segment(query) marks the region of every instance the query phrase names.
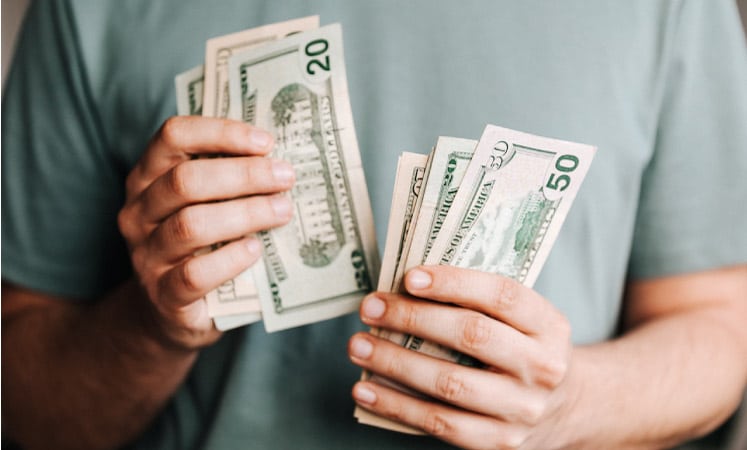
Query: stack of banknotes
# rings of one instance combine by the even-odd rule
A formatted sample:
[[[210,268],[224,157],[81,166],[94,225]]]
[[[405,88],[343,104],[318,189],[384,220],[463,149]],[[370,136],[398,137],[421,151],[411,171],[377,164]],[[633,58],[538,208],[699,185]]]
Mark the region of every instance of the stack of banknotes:
[[[362,297],[375,287],[379,264],[373,219],[350,108],[340,26],[336,24],[319,28],[319,19],[315,16],[265,26],[210,39],[206,44],[205,64],[176,76],[177,114],[229,118],[243,121],[269,131],[275,136],[275,148],[270,156],[292,162],[296,175],[296,183],[289,195],[294,206],[293,220],[288,225],[257,234],[264,247],[263,257],[251,268],[206,295],[208,310],[218,329],[225,330],[263,320],[266,330],[270,332],[328,319],[355,311]]]
[[[531,287],[537,278],[588,170],[596,150],[593,146],[541,137],[488,124],[479,141],[441,136],[429,155],[405,153],[399,159],[382,264],[377,291],[401,292],[403,277],[407,270],[419,265],[450,265],[504,275]],[[477,365],[481,364],[465,355],[417,337],[375,328],[372,333],[415,351],[462,364]],[[419,433],[413,429],[377,416],[361,408],[356,408],[355,415],[359,422],[403,432]],[[405,387],[364,372],[362,377],[407,391]]]

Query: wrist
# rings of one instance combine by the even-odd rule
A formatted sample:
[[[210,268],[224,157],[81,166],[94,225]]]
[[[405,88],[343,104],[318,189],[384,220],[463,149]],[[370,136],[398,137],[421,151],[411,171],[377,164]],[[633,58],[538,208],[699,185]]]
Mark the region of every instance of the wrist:
[[[588,374],[593,372],[593,367],[588,367],[588,362],[584,361],[583,350],[575,347],[571,350],[571,356],[567,373],[562,383],[551,395],[550,403],[542,427],[542,431],[534,436],[538,437],[530,448],[556,449],[573,449],[596,448],[600,447],[591,445],[589,438],[589,433],[592,427],[589,421],[589,416],[584,414],[584,399],[587,386]]]
[[[197,352],[202,349],[215,343],[223,334],[213,326],[212,320],[208,316],[203,300],[197,300],[193,305],[177,310],[169,310],[159,307],[150,300],[145,291],[135,279],[129,285],[129,296],[137,306],[134,308],[137,312],[136,320],[140,325],[145,336],[155,345],[171,352],[188,354]]]

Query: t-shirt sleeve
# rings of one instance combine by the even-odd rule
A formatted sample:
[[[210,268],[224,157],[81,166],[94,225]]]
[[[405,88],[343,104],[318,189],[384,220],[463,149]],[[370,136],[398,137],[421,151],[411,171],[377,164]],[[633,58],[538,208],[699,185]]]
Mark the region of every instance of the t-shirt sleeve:
[[[116,227],[116,215],[123,202],[123,180],[126,169],[111,156],[109,143],[88,86],[88,80],[71,9],[66,2],[34,2],[28,11],[2,100],[2,279],[32,289],[69,298],[84,299],[98,295],[124,277],[128,271],[125,247]]]
[[[642,179],[641,194],[630,263],[630,277],[643,278],[695,271],[747,262],[747,93],[747,53],[745,39],[734,1],[704,2],[682,2],[663,71],[662,97],[655,150]]]

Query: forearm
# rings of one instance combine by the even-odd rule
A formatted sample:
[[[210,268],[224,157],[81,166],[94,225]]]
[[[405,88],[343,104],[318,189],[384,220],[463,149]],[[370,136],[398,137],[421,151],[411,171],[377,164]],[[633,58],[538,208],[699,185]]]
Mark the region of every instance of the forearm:
[[[560,428],[574,448],[663,448],[705,434],[723,422],[737,407],[747,380],[747,360],[744,331],[737,329],[734,317],[717,307],[693,310],[646,322],[616,340],[575,350],[568,380],[573,397],[568,406],[565,423]]]
[[[129,250],[135,279],[101,301],[86,305],[18,289],[7,295],[3,285],[3,394],[4,432],[30,448],[96,448],[121,446],[141,433],[168,401],[191,368],[199,350],[215,343],[220,337],[201,298],[227,280],[232,279],[252,266],[261,255],[261,244],[252,234],[289,223],[293,206],[286,195],[276,195],[293,187],[294,179],[292,164],[264,157],[274,148],[273,136],[248,124],[224,119],[185,116],[169,118],[155,134],[125,181],[126,199],[116,221]],[[195,154],[233,155],[232,158],[194,158]],[[221,242],[229,242],[212,252],[197,252]]]
[[[195,360],[197,352],[185,350],[169,345],[159,334],[146,309],[147,304],[135,282],[129,282],[101,301],[91,304],[77,304],[63,302],[52,308],[28,308],[8,314],[3,310],[2,356],[3,364],[3,412],[4,432],[28,448],[109,448],[119,446],[131,440],[143,430],[168,400],[183,380]]]

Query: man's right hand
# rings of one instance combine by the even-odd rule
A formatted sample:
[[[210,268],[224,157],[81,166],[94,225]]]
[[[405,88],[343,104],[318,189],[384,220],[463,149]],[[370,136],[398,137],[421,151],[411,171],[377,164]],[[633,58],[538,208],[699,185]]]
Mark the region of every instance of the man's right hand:
[[[264,157],[273,147],[273,137],[265,131],[237,121],[191,116],[177,116],[167,120],[151,140],[145,152],[127,178],[126,202],[119,214],[119,227],[128,244],[134,270],[154,312],[159,333],[171,344],[189,350],[197,349],[213,343],[220,335],[213,325],[202,296],[250,267],[261,255],[261,246],[257,239],[247,235],[288,223],[293,213],[289,198],[281,193],[291,188],[295,179],[292,166],[287,162]],[[213,252],[196,253],[201,249],[229,241]],[[228,156],[223,158],[194,158],[197,156]]]

